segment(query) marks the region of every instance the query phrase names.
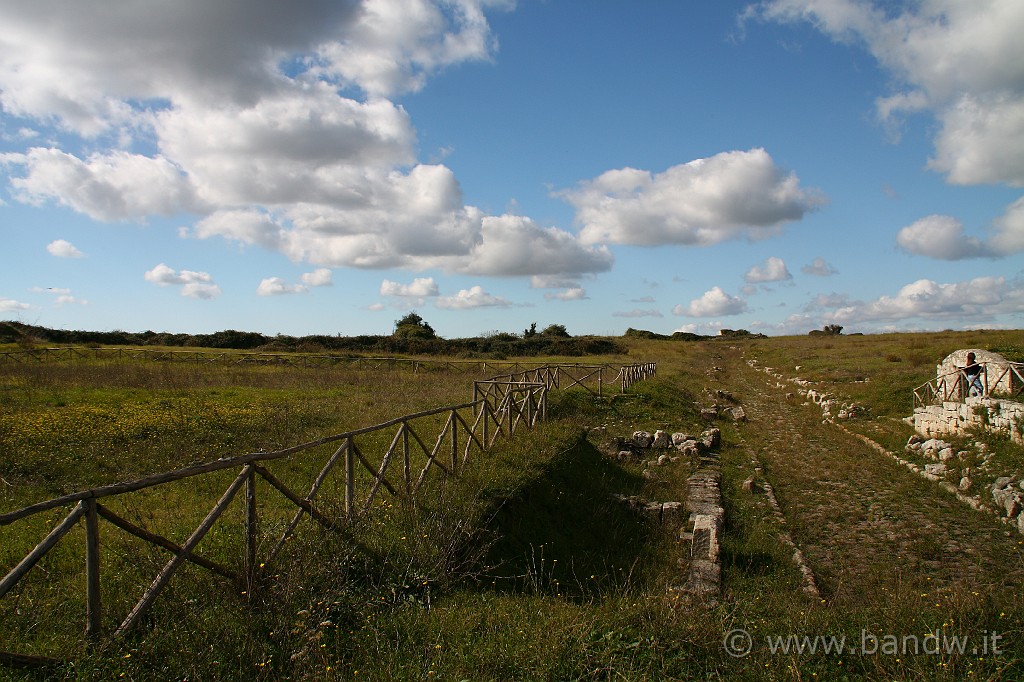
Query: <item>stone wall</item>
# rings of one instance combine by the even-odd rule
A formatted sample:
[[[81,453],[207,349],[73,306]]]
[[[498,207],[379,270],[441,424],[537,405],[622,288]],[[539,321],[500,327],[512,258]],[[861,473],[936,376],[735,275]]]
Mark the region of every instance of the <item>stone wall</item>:
[[[913,417],[913,426],[918,433],[929,437],[962,434],[969,429],[986,429],[1008,433],[1014,442],[1023,443],[1022,430],[1024,426],[1024,404],[1007,400],[985,397],[966,398],[964,403],[954,402],[944,402],[940,404],[916,408]]]

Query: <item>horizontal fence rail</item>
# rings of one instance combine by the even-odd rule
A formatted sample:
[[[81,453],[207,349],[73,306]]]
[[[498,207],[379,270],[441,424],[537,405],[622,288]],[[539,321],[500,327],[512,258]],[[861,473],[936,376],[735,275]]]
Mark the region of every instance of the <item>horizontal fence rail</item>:
[[[914,389],[913,399],[915,408],[946,402],[962,402],[970,395],[971,381],[961,368],[937,377]],[[981,396],[997,394],[1012,398],[1024,394],[1024,363],[986,363],[979,363],[980,369]]]
[[[171,555],[114,632],[117,636],[136,626],[177,571],[186,562],[218,575],[251,594],[261,569],[274,560],[305,518],[328,530],[350,535],[352,524],[368,513],[384,491],[397,498],[414,499],[433,470],[446,477],[456,475],[472,455],[489,450],[499,438],[510,438],[523,428],[532,428],[546,418],[548,393],[554,387],[596,384],[599,395],[610,369],[602,366],[559,366],[526,370],[518,374],[475,383],[472,402],[428,410],[275,451],[249,453],[68,494],[0,514],[0,528],[53,509],[71,509],[25,557],[0,580],[0,599],[12,591],[23,577],[79,523],[85,521],[86,636],[91,639],[101,634],[102,601],[101,596],[100,526],[101,520],[133,537],[165,550]],[[108,500],[181,481],[228,471],[237,472],[207,514],[183,542],[178,543],[128,520],[109,506]],[[204,537],[215,526],[238,494],[242,493],[244,523],[242,557],[231,567],[204,557],[196,551]],[[259,505],[264,496],[258,489],[281,495],[293,512],[265,558],[259,562],[257,536],[262,514]],[[309,487],[296,490],[269,470],[269,463],[301,457],[319,457],[319,471]],[[622,386],[654,375],[656,367],[652,363],[620,368],[615,378]],[[333,499],[326,499],[328,478],[333,476],[340,493]],[[26,657],[0,651],[0,659],[21,660]]]

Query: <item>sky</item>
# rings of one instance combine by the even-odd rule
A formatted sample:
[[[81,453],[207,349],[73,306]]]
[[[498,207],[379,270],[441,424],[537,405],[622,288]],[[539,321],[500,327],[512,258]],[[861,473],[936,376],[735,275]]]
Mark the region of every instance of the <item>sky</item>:
[[[230,329],[276,334],[390,334],[396,320],[415,310],[444,338],[467,337],[561,324],[572,334],[620,335],[628,328],[717,334],[722,327],[785,336],[839,324],[846,333],[1024,327],[1024,3],[1019,0],[768,0],[763,2],[632,0],[194,0],[0,0],[0,318],[65,329],[206,333]]]

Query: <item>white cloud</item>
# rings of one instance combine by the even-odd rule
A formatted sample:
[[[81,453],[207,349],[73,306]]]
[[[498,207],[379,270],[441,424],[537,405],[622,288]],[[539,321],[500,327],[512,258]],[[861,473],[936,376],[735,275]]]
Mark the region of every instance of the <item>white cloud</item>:
[[[180,211],[198,210],[200,206],[188,179],[176,165],[162,157],[152,158],[120,151],[92,155],[85,161],[57,149],[36,147],[23,154],[11,153],[0,155],[2,165],[25,167],[26,175],[10,179],[16,197],[23,202],[39,205],[50,199],[99,221],[137,220],[149,215],[171,215]]]
[[[293,260],[329,267],[432,269],[479,275],[576,275],[610,269],[613,258],[607,248],[582,245],[571,232],[534,225],[527,217],[489,215],[465,203],[453,172],[441,164],[416,164],[417,139],[407,111],[387,97],[421,87],[427,77],[457,63],[490,58],[496,48],[484,11],[512,8],[511,0],[365,0],[359,3],[316,0],[289,8],[267,0],[227,5],[189,0],[148,7],[100,1],[83,14],[72,0],[0,6],[0,105],[6,113],[87,136],[91,154],[84,158],[54,146],[1,155],[0,161],[21,174],[9,177],[16,198],[28,203],[54,202],[101,221],[144,220],[150,215],[196,214],[198,220],[180,234],[204,239],[216,236],[281,252]]]
[[[792,280],[792,276],[784,262],[781,258],[772,256],[766,259],[762,264],[751,267],[744,277],[745,281],[749,283],[766,283]]]
[[[409,284],[403,284],[386,279],[382,281],[380,289],[380,294],[384,296],[391,296],[409,298],[414,298],[422,300],[426,297],[434,297],[439,295],[439,287],[433,278],[416,278]]]
[[[544,297],[547,300],[558,300],[562,301],[583,300],[588,298],[585,289],[581,287],[571,287],[563,291],[546,293],[545,292]]]
[[[308,292],[308,287],[303,284],[290,284],[285,280],[279,277],[270,277],[262,280],[257,288],[257,295],[262,296],[268,296],[304,293]]]
[[[332,286],[332,273],[330,269],[326,268],[319,268],[307,273],[303,273],[300,278],[304,285],[311,287]]]
[[[54,296],[54,305],[59,306],[69,304],[88,305],[88,300],[78,298],[72,295],[71,289],[67,288],[51,287],[46,288],[38,287],[33,287],[29,290],[35,293],[44,293]]]
[[[990,247],[999,253],[1007,255],[1024,251],[1024,196],[1011,204],[1000,218],[995,221],[995,232],[989,243]]]
[[[483,9],[510,7],[508,1],[462,0],[441,3],[428,0],[366,0],[360,3],[313,0],[292,6],[269,0],[225,4],[186,0],[157,5],[96,2],[84,13],[73,0],[41,3],[5,3],[0,12],[0,42],[6,46],[0,58],[0,91],[4,108],[17,116],[45,119],[55,115],[66,128],[93,135],[115,126],[135,124],[143,106],[170,108],[182,102],[212,102],[246,103],[279,89],[285,76],[282,65],[286,65],[296,80],[358,86],[377,97],[419,88],[427,75],[462,61],[488,59],[495,46]]]
[[[898,246],[911,253],[943,260],[957,260],[981,257],[991,257],[995,255],[986,245],[976,238],[965,236],[963,225],[953,217],[941,215],[932,215],[921,219],[900,230],[897,236]]]
[[[453,296],[439,298],[436,303],[438,308],[451,309],[468,309],[484,307],[509,307],[513,304],[504,298],[488,294],[478,285],[470,288],[461,290]]]
[[[530,278],[530,287],[536,289],[561,289],[579,287],[579,282],[575,279],[569,278],[557,275],[535,275]]]
[[[828,321],[846,324],[861,322],[904,322],[915,319],[938,320],[964,320],[968,326],[991,322],[995,315],[1024,313],[1024,287],[1008,284],[1003,277],[980,277],[968,281],[942,284],[928,279],[921,279],[902,287],[895,296],[883,296],[871,302],[854,304],[836,309],[833,313],[827,316]]]
[[[889,3],[871,3],[854,0],[769,0],[749,9],[746,15],[779,21],[807,21],[835,39],[849,42],[860,41],[905,89],[878,99],[878,116],[888,124],[900,113],[932,110],[940,125],[935,141],[935,154],[928,164],[957,184],[1000,183],[1024,186],[1024,43],[1019,38],[1024,21],[1024,3],[1007,0],[936,0],[903,4],[898,10]]]
[[[644,245],[678,244],[689,245],[708,245],[743,237],[754,239],[776,235],[784,223],[800,219],[823,202],[818,193],[801,188],[797,175],[780,170],[764,149],[727,152],[672,167],[658,174],[630,168],[608,171],[592,180],[581,182],[576,188],[557,193],[576,208],[576,221],[581,225],[580,238],[584,244],[609,243]]]
[[[393,93],[421,88],[427,75],[456,63],[489,58],[496,46],[482,11],[484,7],[512,7],[512,0],[437,3],[426,0],[372,0],[366,2],[358,19],[347,32],[347,40],[330,43],[320,50],[322,68],[331,70],[346,80],[357,83],[371,94],[386,96]]]
[[[706,292],[699,299],[693,299],[686,307],[680,304],[675,306],[672,312],[676,315],[684,315],[692,317],[707,317],[736,315],[747,311],[747,304],[743,299],[727,294],[720,287],[716,286]]]
[[[46,247],[47,252],[54,256],[64,258],[82,258],[86,255],[68,241],[62,239],[58,239],[48,244]]]
[[[13,312],[30,309],[30,304],[20,302],[9,298],[0,297],[0,312]]]
[[[848,294],[840,294],[834,292],[830,294],[819,294],[812,299],[803,309],[807,312],[824,309],[836,309],[842,307],[849,307],[851,304]]]
[[[812,262],[802,267],[801,271],[806,274],[816,276],[825,277],[833,275],[839,272],[823,258],[817,256]]]
[[[481,220],[480,239],[468,254],[449,263],[449,269],[470,274],[498,276],[520,276],[537,275],[562,277],[610,270],[614,258],[606,246],[588,246],[569,232],[553,227],[541,227],[525,216],[506,215],[488,216]]]
[[[719,321],[707,321],[709,322],[693,323],[683,325],[674,330],[674,332],[707,335],[717,335],[720,331],[723,324]]]
[[[181,286],[181,296],[200,299],[211,299],[219,296],[222,292],[219,286],[214,283],[212,278],[208,273],[184,270],[177,272],[162,262],[150,270],[146,272],[144,276],[145,280],[162,286]]]

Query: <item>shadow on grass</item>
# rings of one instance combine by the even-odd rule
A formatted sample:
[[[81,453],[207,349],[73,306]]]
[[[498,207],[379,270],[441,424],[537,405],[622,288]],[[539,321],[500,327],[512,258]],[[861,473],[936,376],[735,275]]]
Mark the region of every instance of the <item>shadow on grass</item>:
[[[590,443],[582,440],[546,463],[537,476],[508,496],[495,500],[488,530],[494,540],[484,560],[489,569],[484,577],[484,588],[503,592],[557,595],[572,599],[585,600],[628,587],[641,585],[657,554],[657,540],[664,535],[657,525],[612,496],[638,494],[644,482],[641,477],[630,473],[606,458]]]

